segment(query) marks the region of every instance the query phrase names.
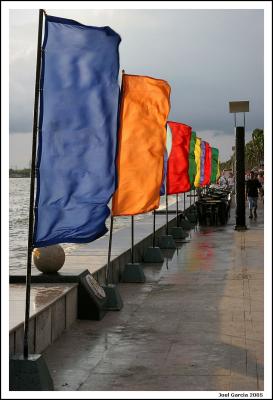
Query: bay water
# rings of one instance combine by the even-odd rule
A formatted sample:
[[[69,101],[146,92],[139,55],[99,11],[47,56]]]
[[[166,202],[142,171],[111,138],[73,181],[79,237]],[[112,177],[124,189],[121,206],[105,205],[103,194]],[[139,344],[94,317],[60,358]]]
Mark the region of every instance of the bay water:
[[[26,268],[27,258],[28,225],[29,209],[30,178],[10,178],[9,181],[9,264],[10,272],[20,270]],[[113,229],[115,231],[130,225],[131,217],[117,217],[115,221]],[[67,243],[62,243],[65,253],[68,254],[72,252],[79,244]],[[160,209],[165,208],[165,198],[164,195],[161,199]],[[169,204],[173,204],[175,201],[175,196],[169,196]],[[135,216],[135,221],[145,218],[145,214]],[[110,222],[110,218],[108,218],[106,222],[107,227],[109,228]]]

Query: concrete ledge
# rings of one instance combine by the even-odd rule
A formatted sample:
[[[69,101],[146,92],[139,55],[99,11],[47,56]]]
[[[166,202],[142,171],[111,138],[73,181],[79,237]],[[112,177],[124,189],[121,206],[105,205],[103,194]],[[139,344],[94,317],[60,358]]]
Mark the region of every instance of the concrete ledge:
[[[31,303],[29,329],[29,353],[41,353],[61,335],[64,330],[70,327],[77,317],[77,292],[78,284],[33,284],[31,290]],[[22,320],[24,314],[25,300],[25,285],[21,284],[10,285],[10,319],[9,348],[10,354],[23,354],[23,349],[24,323]]]

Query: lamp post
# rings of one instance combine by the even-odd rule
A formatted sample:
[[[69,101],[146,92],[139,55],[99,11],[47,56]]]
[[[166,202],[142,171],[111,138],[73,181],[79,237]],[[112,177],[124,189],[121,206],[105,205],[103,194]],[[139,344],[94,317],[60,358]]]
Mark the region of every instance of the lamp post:
[[[249,101],[234,101],[229,103],[229,112],[234,114],[235,145],[235,182],[236,204],[236,224],[234,228],[236,230],[246,230],[245,209],[245,113],[249,111]],[[237,126],[236,121],[236,117],[237,113],[243,113],[243,126]]]
[[[232,158],[232,172],[235,177],[235,153],[236,147],[234,146],[232,146],[232,153],[233,151]]]

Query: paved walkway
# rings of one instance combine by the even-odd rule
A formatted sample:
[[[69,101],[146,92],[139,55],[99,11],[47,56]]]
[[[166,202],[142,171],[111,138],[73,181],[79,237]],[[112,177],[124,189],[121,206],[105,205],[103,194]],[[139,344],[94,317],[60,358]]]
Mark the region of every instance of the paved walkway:
[[[124,308],[118,312],[108,312],[102,321],[78,321],[46,351],[45,357],[55,385],[55,390],[106,391],[186,391],[263,390],[263,211],[259,210],[257,221],[248,221],[249,229],[245,232],[233,231],[234,215],[225,227],[209,227],[192,231],[190,244],[181,244],[173,254],[165,250],[165,262],[161,266],[145,264],[145,273],[148,281],[144,284],[120,284],[119,289],[124,302]]]

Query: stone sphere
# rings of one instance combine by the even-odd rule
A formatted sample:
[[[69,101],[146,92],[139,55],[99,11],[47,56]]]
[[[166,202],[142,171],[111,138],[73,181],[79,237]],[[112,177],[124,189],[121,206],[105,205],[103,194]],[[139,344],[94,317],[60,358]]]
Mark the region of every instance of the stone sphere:
[[[65,261],[65,253],[63,249],[60,245],[53,245],[45,247],[33,249],[33,259],[34,263],[38,270],[42,272],[47,274],[52,273],[56,273],[63,265]]]

